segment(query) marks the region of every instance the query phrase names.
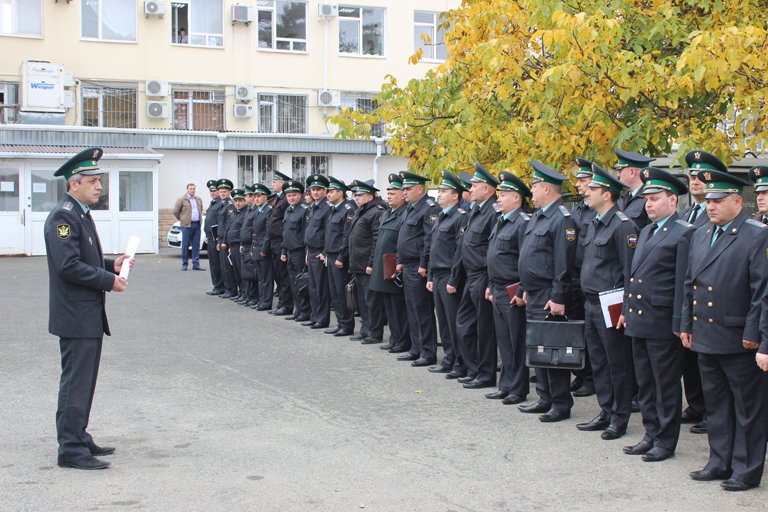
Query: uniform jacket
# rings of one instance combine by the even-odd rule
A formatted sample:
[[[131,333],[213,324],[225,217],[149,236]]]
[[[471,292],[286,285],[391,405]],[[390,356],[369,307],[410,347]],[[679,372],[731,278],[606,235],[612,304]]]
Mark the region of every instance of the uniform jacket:
[[[641,230],[633,257],[625,291],[623,311],[626,321],[625,334],[636,338],[665,338],[676,332],[680,333],[680,326],[685,276],[688,262],[690,242],[695,229],[692,225],[683,220],[675,213],[651,237],[652,223]]]
[[[266,202],[260,212],[257,206],[254,206],[255,214],[252,221],[252,228],[251,245],[255,260],[261,260],[269,255],[270,241],[269,239],[268,226],[273,213],[272,207]],[[262,252],[265,256],[261,256]]]
[[[242,241],[240,237],[242,225],[247,214],[247,209],[244,207],[238,210],[233,205],[233,210],[229,217],[226,230],[226,243],[229,245],[238,244]]]
[[[500,217],[494,226],[490,235],[487,257],[487,265],[489,282],[499,286],[503,286],[519,282],[520,278],[518,269],[520,251],[527,225],[531,218],[519,208],[508,220]]]
[[[403,295],[403,289],[395,285],[393,281],[384,279],[383,264],[383,255],[396,253],[400,228],[408,205],[404,205],[395,210],[390,209],[385,211],[380,218],[379,227],[375,246],[373,270],[369,283],[369,289],[380,292]]]
[[[358,206],[352,200],[344,200],[335,206],[331,206],[331,208],[326,227],[324,244],[325,252],[332,255],[336,260],[341,261],[347,266],[349,259],[349,236],[352,223]],[[329,261],[329,265],[336,263]]]
[[[288,251],[305,250],[304,239],[304,232],[308,206],[303,203],[293,206],[288,206],[285,212],[283,221],[282,254],[286,255]]]
[[[418,263],[421,268],[428,268],[430,253],[432,228],[438,218],[441,209],[434,200],[425,194],[425,195],[413,204],[406,206],[405,217],[401,225],[397,248],[397,263],[402,264]]]
[[[629,218],[614,205],[598,221],[597,217],[590,223],[584,242],[584,268],[589,270],[581,273],[580,280],[581,288],[585,294],[597,294],[601,292],[618,288],[626,288],[626,279],[638,239],[638,228]]]
[[[218,212],[222,202],[218,199],[213,199],[205,213],[205,218],[204,229],[206,238],[209,239],[209,245],[215,244],[213,229],[215,225],[218,232],[217,221],[218,223]]]
[[[761,311],[761,301],[765,290],[768,262],[768,228],[755,220],[747,220],[743,210],[732,222],[727,231],[710,247],[715,225],[709,222],[695,231],[691,243],[682,310],[681,332],[692,333],[692,351],[711,354],[734,354],[746,352],[741,340],[760,342],[759,326]]]
[[[288,203],[285,194],[280,193],[280,194],[272,210],[272,213],[268,222],[269,251],[265,252],[265,254],[281,254],[283,233],[283,223],[285,212],[288,207]]]
[[[379,227],[379,221],[386,208],[386,204],[379,196],[358,208],[350,225],[349,238],[349,273],[364,273],[367,266],[373,267],[374,256]]]
[[[540,209],[533,214],[526,228],[520,253],[519,266],[521,290],[538,290],[551,288],[550,300],[559,304],[565,304],[570,301],[575,269],[575,259],[577,228],[569,211],[563,204],[562,198],[558,198],[546,210]]]
[[[467,273],[485,272],[490,235],[498,216],[497,206],[495,202],[495,197],[491,197],[481,206],[477,206],[469,213],[466,227],[459,243],[460,259],[458,263],[458,273],[459,279]]]
[[[330,216],[331,207],[326,198],[312,204],[308,210],[308,219],[305,231],[305,245],[312,256],[316,255],[324,251],[326,225],[329,214]]]
[[[185,194],[176,200],[173,212],[176,219],[179,220],[182,227],[191,227],[191,219],[192,209],[187,195]],[[203,217],[202,201],[200,197],[194,195],[200,217],[199,221],[201,221]]]
[[[235,210],[233,200],[231,199],[220,201],[219,209],[217,215],[217,243],[226,244],[226,234],[229,222]]]
[[[458,273],[458,265],[460,257],[459,245],[469,217],[468,213],[457,204],[450,209],[448,213],[440,212],[437,222],[433,226],[431,238],[428,281],[432,281],[434,273],[438,271],[450,271],[452,275],[448,283],[457,288],[460,280]]]
[[[71,195],[66,194],[49,214],[44,225],[44,233],[49,273],[49,332],[54,335],[69,338],[100,338],[105,334],[110,335],[105,306],[105,292],[110,291],[114,284],[114,260],[103,258],[99,237],[94,224]]]
[[[641,189],[634,195],[627,193],[620,197],[617,203],[618,209],[624,213],[636,225],[638,230],[642,229],[649,221],[645,208],[645,200]]]
[[[243,210],[244,217],[240,229],[240,235],[239,235],[241,242],[245,249],[249,249],[252,240],[253,222],[258,212],[258,208],[255,204],[251,207],[245,207]]]
[[[577,236],[576,259],[576,265],[577,275],[575,276],[578,280],[583,263],[584,247],[583,243],[586,236],[589,225],[596,216],[596,212],[583,201],[581,201],[575,205],[571,212],[573,218],[578,230]]]

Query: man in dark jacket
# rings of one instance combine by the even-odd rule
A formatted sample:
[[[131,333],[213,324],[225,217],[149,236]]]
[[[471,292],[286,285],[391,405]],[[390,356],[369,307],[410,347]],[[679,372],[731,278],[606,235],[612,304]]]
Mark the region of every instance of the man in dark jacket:
[[[310,315],[310,306],[308,297],[300,294],[296,278],[301,273],[306,271],[306,248],[304,244],[304,234],[307,212],[307,205],[301,202],[304,191],[303,183],[293,180],[284,182],[283,191],[288,202],[283,222],[283,236],[281,254],[281,260],[287,264],[287,277],[294,303],[293,315],[286,318],[300,322],[308,322]]]
[[[272,309],[274,284],[273,277],[273,269],[269,254],[270,243],[268,229],[268,224],[272,214],[272,207],[268,204],[269,188],[265,185],[257,183],[254,188],[255,205],[256,214],[253,219],[251,244],[255,266],[256,290],[255,303],[250,307],[259,311],[267,311]]]
[[[245,202],[245,193],[244,189],[233,189],[232,196],[234,203],[234,208],[228,223],[226,224],[225,237],[228,253],[228,257],[231,262],[233,272],[234,292],[234,296],[229,298],[234,301],[242,300],[244,296],[241,268],[241,257],[240,248],[241,244],[240,233],[240,229],[245,218],[246,213]]]
[[[233,298],[237,293],[234,272],[230,258],[225,236],[230,221],[234,213],[234,204],[231,198],[231,192],[234,186],[231,180],[225,178],[218,180],[217,185],[221,199],[221,203],[217,215],[217,231],[216,248],[218,252],[220,260],[220,266],[225,289],[225,294],[218,295],[222,298]]]
[[[373,180],[363,181],[355,180],[350,184],[358,208],[351,223],[349,238],[349,271],[356,283],[357,306],[361,319],[361,327],[358,335],[350,338],[354,341],[360,341],[364,344],[370,344],[381,343],[383,337],[384,317],[381,297],[376,293],[369,293],[369,282],[373,269],[373,262],[376,242],[379,226],[379,219],[386,208],[385,204],[377,194],[378,190],[373,184]]]
[[[217,231],[217,221],[219,209],[222,203],[219,197],[219,192],[217,188],[217,180],[208,180],[207,184],[211,197],[211,201],[209,206],[205,213],[205,235],[207,239],[207,247],[210,273],[213,288],[206,294],[211,295],[220,295],[224,293],[224,289],[223,278],[221,273],[220,260],[216,246],[216,237],[214,233],[214,227]]]
[[[385,258],[389,259],[396,258],[397,242],[402,221],[406,209],[402,181],[399,174],[393,173],[388,176],[387,201],[390,208],[383,213],[380,219],[371,277],[369,283],[369,291],[380,294],[384,304],[387,322],[389,326],[390,336],[389,341],[379,347],[383,350],[387,350],[391,353],[408,352],[411,342],[401,277],[392,269],[385,270]]]
[[[328,328],[330,319],[330,292],[328,282],[328,274],[324,255],[325,233],[327,221],[331,209],[326,198],[327,188],[329,184],[328,178],[322,175],[317,174],[307,177],[306,182],[313,201],[308,210],[307,223],[305,227],[304,240],[307,253],[306,257],[308,269],[309,286],[310,318],[302,324],[313,329]]]
[[[273,277],[277,291],[277,305],[275,309],[270,313],[277,316],[292,315],[294,304],[290,284],[287,277],[287,265],[281,258],[283,230],[283,221],[288,204],[283,191],[284,183],[291,178],[278,171],[273,171],[273,191],[277,195],[272,213],[269,218],[267,230],[269,239],[269,245],[265,254],[271,260]]]
[[[254,190],[252,185],[246,185],[244,188],[246,205],[243,210],[243,220],[240,226],[240,237],[241,243],[239,252],[240,254],[241,276],[242,290],[241,297],[234,302],[250,307],[254,303],[257,288],[255,266],[251,244],[252,237],[253,221],[256,214]]]
[[[59,466],[88,470],[109,468],[109,463],[93,457],[113,454],[115,448],[97,446],[87,431],[100,360],[104,333],[110,335],[105,308],[105,291],[123,292],[127,286],[127,281],[118,275],[124,265],[130,264],[123,255],[114,260],[104,259],[96,227],[90,214],[89,206],[97,203],[101,192],[100,170],[97,163],[104,152],[99,148],[90,148],[74,156],[55,172],[53,176],[63,176],[67,182],[67,193],[52,210],[45,223],[44,232],[50,283],[49,332],[60,337],[61,364],[62,368],[56,417]]]

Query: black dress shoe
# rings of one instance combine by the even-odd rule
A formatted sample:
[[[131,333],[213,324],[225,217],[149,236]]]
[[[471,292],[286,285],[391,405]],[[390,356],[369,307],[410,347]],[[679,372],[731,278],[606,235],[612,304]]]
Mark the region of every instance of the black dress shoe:
[[[527,397],[513,394],[510,394],[502,400],[502,404],[507,405],[513,405],[521,403],[525,401]]]
[[[207,270],[203,267],[197,266],[199,267],[193,267],[193,270],[196,271],[202,271]]]
[[[449,380],[458,379],[460,379],[464,377],[461,373],[453,371],[451,371],[445,375],[445,378]]]
[[[559,411],[551,409],[539,417],[539,421],[547,423],[554,422],[558,422],[570,418],[570,411]]]
[[[298,316],[300,317],[295,317],[295,321],[299,323],[307,322],[309,321],[309,317],[307,316]]]
[[[258,311],[269,311],[271,308],[271,306],[264,305],[262,306],[257,306],[255,309]]]
[[[385,343],[387,344],[382,344],[379,348],[382,350],[389,350],[394,347],[389,343]]]
[[[291,312],[285,308],[281,307],[276,309],[272,310],[271,314],[275,316],[282,316],[291,315]]]
[[[324,329],[328,328],[329,324],[314,323],[309,327],[312,329]]]
[[[423,367],[433,365],[435,364],[435,361],[433,360],[422,358],[420,357],[411,363],[411,366],[416,367]]]
[[[297,318],[293,315],[290,315],[283,318],[287,321],[295,321],[296,319]]]
[[[220,290],[214,289],[213,290],[206,292],[206,294],[214,296],[217,296],[223,294],[224,292]]]
[[[509,392],[501,390],[497,390],[496,392],[490,393],[485,394],[485,398],[493,400],[500,400],[506,398],[509,394]]]
[[[589,385],[582,385],[573,391],[572,394],[575,397],[586,397],[594,395],[595,393],[594,387]]]
[[[244,305],[253,309],[257,309],[259,306],[259,302],[256,300],[250,299],[252,300],[248,300]]]
[[[406,347],[398,347],[396,346],[391,348],[387,351],[390,353],[401,353],[408,352],[410,349]]]
[[[690,427],[690,432],[696,434],[708,434],[708,419],[703,419],[703,420],[695,424]]]
[[[351,329],[341,329],[332,335],[335,337],[342,337],[349,336],[353,334],[353,330]]]
[[[705,469],[691,472],[690,471],[689,476],[693,479],[699,481],[704,481],[725,480],[729,479],[732,473],[731,471],[720,471]]]
[[[538,401],[531,404],[518,406],[518,411],[525,413],[535,413],[539,414],[548,412],[550,409],[550,407],[541,401]]]
[[[451,370],[442,366],[443,365],[438,365],[440,366],[435,366],[428,369],[429,372],[434,373],[442,373],[446,374],[451,372]]]
[[[110,462],[99,460],[92,456],[85,456],[75,459],[69,460],[62,457],[59,457],[57,462],[59,467],[66,468],[72,468],[84,470],[96,470],[105,469],[110,466]]]
[[[360,341],[364,340],[366,336],[365,336],[361,334],[357,334],[359,335],[354,335],[349,338],[352,341]]]
[[[702,422],[703,416],[692,411],[688,408],[688,409],[684,410],[681,416],[681,423],[686,424],[692,424]]]
[[[223,299],[230,299],[236,296],[234,294],[227,292],[226,292],[218,296]]]
[[[745,491],[757,487],[757,485],[745,482],[731,478],[721,482],[720,486],[727,491]]]
[[[380,338],[375,337],[371,336],[369,336],[365,338],[361,341],[362,346],[363,345],[367,345],[378,344],[382,343],[382,339]]]
[[[475,377],[467,375],[457,378],[458,382],[463,384],[471,382],[475,380]]]
[[[656,462],[665,460],[670,458],[674,456],[674,451],[660,447],[654,447],[642,456],[642,460],[646,462]]]
[[[643,455],[649,452],[653,448],[653,444],[649,441],[643,439],[638,443],[634,445],[624,447],[623,452],[628,455]]]
[[[326,334],[334,334],[338,332],[339,332],[340,329],[337,325],[337,327],[326,329],[323,332]]]
[[[89,446],[89,450],[92,456],[104,456],[113,454],[115,451],[115,447],[101,447],[97,445],[93,444],[94,445]]]
[[[601,437],[604,440],[614,440],[619,438],[626,434],[626,426],[621,427],[614,425],[610,425],[602,432]]]
[[[580,423],[576,425],[577,429],[584,431],[593,431],[606,430],[610,426],[610,422],[602,417],[602,415],[599,415],[594,418],[588,422],[584,423]]]
[[[309,327],[315,325],[315,322],[310,320],[304,320],[306,321],[301,321],[301,325],[304,326]],[[299,321],[298,319],[297,321]]]
[[[396,357],[398,361],[415,361],[419,359],[420,358],[416,355],[409,353]]]
[[[487,381],[473,380],[473,381],[463,384],[464,389],[478,389],[494,387],[496,382],[491,381]]]

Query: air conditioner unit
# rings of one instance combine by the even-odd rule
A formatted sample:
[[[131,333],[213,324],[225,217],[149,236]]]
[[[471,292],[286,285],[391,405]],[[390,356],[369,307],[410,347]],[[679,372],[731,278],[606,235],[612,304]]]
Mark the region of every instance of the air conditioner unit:
[[[168,102],[157,102],[151,101],[147,103],[147,117],[151,119],[165,119],[169,117],[170,111]]]
[[[339,13],[339,8],[337,4],[329,4],[321,3],[318,7],[318,15],[321,17],[338,17]]]
[[[255,98],[254,87],[250,85],[235,85],[235,96],[236,100],[241,101],[250,101]]]
[[[237,104],[233,106],[234,114],[234,118],[252,118],[254,115],[254,105]]]
[[[147,80],[145,84],[145,92],[147,96],[152,97],[163,97],[168,96],[169,92],[169,86],[167,81],[159,80]]]
[[[232,22],[233,24],[237,22],[245,23],[246,25],[250,24],[253,20],[253,8],[249,6],[236,4],[232,6]]]
[[[322,107],[337,107],[341,106],[341,93],[337,90],[333,90],[323,89],[318,91],[318,105]]]
[[[156,0],[144,0],[144,13],[146,17],[151,16],[158,16],[162,17],[166,12],[166,7],[164,2]]]

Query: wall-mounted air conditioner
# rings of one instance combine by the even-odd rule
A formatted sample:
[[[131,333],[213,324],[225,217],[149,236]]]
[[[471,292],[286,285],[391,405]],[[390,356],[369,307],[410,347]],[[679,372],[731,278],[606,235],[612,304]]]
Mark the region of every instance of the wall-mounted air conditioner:
[[[249,24],[253,21],[253,8],[249,6],[245,5],[236,5],[238,4],[232,6],[232,22],[233,24],[238,22],[242,23]]]
[[[323,89],[318,91],[318,105],[322,107],[339,107],[341,104],[341,93],[337,90],[333,90]]]
[[[255,110],[253,105],[237,104],[233,106],[234,108],[234,118],[252,118],[254,115],[254,110]]]
[[[150,119],[165,119],[169,117],[170,113],[170,108],[168,102],[163,102],[151,101],[147,103],[147,117]]]
[[[235,85],[235,96],[236,100],[241,101],[252,101],[255,97],[254,87],[250,85]]]
[[[166,12],[166,7],[164,2],[156,0],[144,0],[144,11],[145,17],[153,16],[157,16],[162,17]]]
[[[169,92],[169,85],[167,81],[159,80],[147,80],[145,84],[145,94],[150,97],[163,97],[168,96]]]
[[[338,17],[339,13],[339,8],[337,4],[333,4],[321,3],[318,7],[318,15],[321,17],[326,17],[330,18],[334,17]]]

